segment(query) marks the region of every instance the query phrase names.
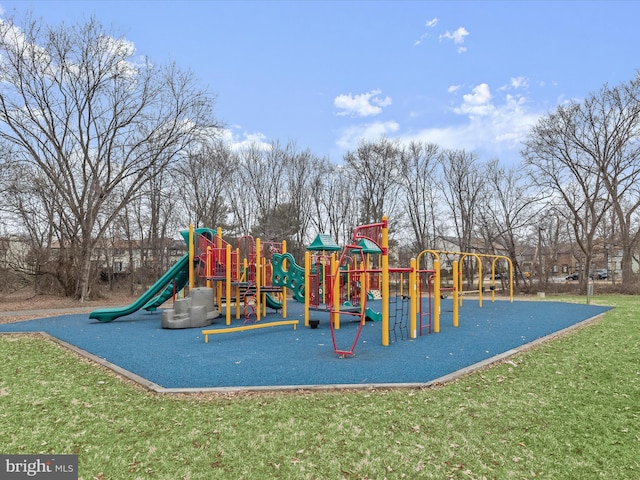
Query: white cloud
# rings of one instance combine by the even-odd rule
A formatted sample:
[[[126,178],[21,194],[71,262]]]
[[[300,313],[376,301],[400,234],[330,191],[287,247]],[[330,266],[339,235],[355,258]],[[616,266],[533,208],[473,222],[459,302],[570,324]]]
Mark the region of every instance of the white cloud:
[[[463,95],[463,104],[453,110],[454,112],[472,117],[479,116],[485,116],[491,114],[495,109],[491,102],[492,95],[488,84],[483,83],[476,86],[472,89],[472,93]]]
[[[469,35],[469,33],[464,27],[460,27],[453,32],[446,31],[445,34],[441,34],[440,38],[450,39],[456,44],[460,44],[464,43],[464,37]]]
[[[112,59],[118,59],[112,67],[112,73],[115,75],[132,79],[138,74],[138,66],[127,59],[132,58],[136,51],[134,43],[125,39],[102,36],[99,41],[100,41],[99,49],[107,56]]]
[[[507,84],[499,88],[499,90],[522,89],[529,87],[529,80],[525,77],[519,76],[517,77],[511,77]]]
[[[510,86],[513,88],[524,88],[528,87],[528,79],[524,77],[520,76],[518,77],[512,77],[510,81]]]
[[[221,131],[221,135],[224,142],[230,147],[232,151],[237,151],[252,147],[256,147],[260,150],[268,151],[272,148],[271,144],[267,141],[267,136],[260,132],[255,132],[251,133],[247,132],[243,132],[239,134],[234,131],[240,129],[240,126],[233,126],[230,128],[226,128]]]
[[[439,20],[436,16],[434,18],[425,22],[425,26],[429,28],[433,28],[438,24]],[[429,36],[429,34],[427,33],[423,33],[418,40],[415,41],[413,45],[417,46],[421,44],[423,39]]]
[[[400,125],[394,121],[376,122],[367,124],[353,125],[342,130],[339,137],[336,142],[337,146],[344,150],[353,150],[364,140],[376,140],[383,136],[388,136],[399,131]]]
[[[342,111],[336,113],[339,116],[364,117],[378,115],[384,107],[391,105],[392,101],[391,97],[380,98],[381,90],[377,89],[363,94],[353,95],[351,93],[338,95],[334,100],[334,106]]]
[[[414,141],[433,142],[444,148],[464,149],[477,152],[483,158],[487,160],[497,157],[507,161],[515,161],[518,157],[522,142],[543,113],[532,111],[527,108],[527,98],[520,95],[507,95],[497,98],[492,95],[488,84],[483,83],[474,87],[471,92],[464,95],[461,103],[453,109],[461,121],[454,125],[432,128],[427,128],[401,135],[397,138],[404,142]]]
[[[98,40],[97,49],[105,59],[105,65],[110,64],[110,74],[119,77],[133,79],[141,67],[145,66],[146,62],[144,58],[133,59],[138,61],[137,65],[128,59],[134,56],[136,50],[134,43],[123,38],[114,38],[104,34]],[[56,70],[61,66],[52,61],[48,51],[36,43],[30,43],[20,27],[0,18],[0,25],[5,43],[10,44],[18,51],[22,51],[32,62],[41,64],[44,72],[53,76],[57,74]],[[78,63],[72,63],[73,56],[65,62],[64,67],[74,72],[78,71],[81,67]],[[106,76],[107,72],[103,71],[101,75]],[[0,17],[4,13],[0,11]]]
[[[465,42],[465,37],[471,34],[464,27],[460,27],[453,32],[447,31],[439,36],[440,39],[452,40],[454,44],[458,46],[457,50],[459,54],[467,51],[467,48],[461,45]]]
[[[399,123],[395,121],[353,125],[340,131],[335,145],[342,151],[355,149],[361,141],[376,140],[383,136],[405,143],[412,141],[435,143],[443,148],[462,149],[477,153],[481,159],[488,160],[496,158],[510,164],[518,163],[522,142],[544,112],[531,109],[527,96],[517,94],[493,94],[488,83],[481,83],[469,89],[459,85],[451,85],[448,90],[457,103],[450,110],[457,117],[447,124],[410,131],[402,129]],[[465,89],[464,95],[458,95]]]
[[[432,28],[436,26],[438,24],[439,20],[436,16],[432,19],[427,21],[425,24],[426,27]]]

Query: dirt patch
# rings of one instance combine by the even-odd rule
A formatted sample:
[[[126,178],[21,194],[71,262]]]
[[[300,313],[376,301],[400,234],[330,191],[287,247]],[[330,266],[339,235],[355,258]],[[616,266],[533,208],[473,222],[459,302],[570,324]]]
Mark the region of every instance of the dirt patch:
[[[101,299],[83,302],[67,297],[63,297],[48,295],[17,295],[0,297],[0,324],[60,315],[67,313],[89,313],[98,308],[113,306],[126,306],[133,302],[137,297],[121,293],[115,292]]]

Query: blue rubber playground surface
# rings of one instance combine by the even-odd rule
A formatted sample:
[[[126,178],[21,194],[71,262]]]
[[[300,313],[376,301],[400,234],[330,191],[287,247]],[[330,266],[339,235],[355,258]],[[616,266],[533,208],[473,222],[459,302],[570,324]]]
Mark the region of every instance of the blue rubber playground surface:
[[[209,336],[207,344],[200,329],[167,330],[161,328],[161,312],[140,311],[107,323],[89,319],[87,314],[61,316],[0,325],[0,332],[45,332],[56,338],[147,381],[147,385],[159,390],[171,389],[183,390],[275,388],[312,388],[320,386],[376,386],[400,384],[426,384],[476,364],[500,357],[539,339],[571,327],[604,313],[609,307],[548,301],[484,301],[481,308],[476,300],[465,299],[460,311],[459,327],[452,327],[452,300],[442,300],[441,333],[423,335],[414,340],[408,340],[408,329],[399,324],[390,333],[390,346],[381,346],[381,322],[366,322],[352,356],[342,358],[335,354],[326,312],[313,312],[311,317],[321,321],[317,329],[304,328],[303,305],[293,301],[288,301],[288,320],[299,320],[298,328],[283,326]],[[358,324],[347,317],[336,332],[337,348],[349,350],[355,338]],[[278,313],[270,310],[262,322],[283,320]],[[224,318],[218,318],[210,328],[225,328]],[[368,301],[370,308],[379,309],[378,305]],[[241,325],[242,321],[233,320],[233,326]]]

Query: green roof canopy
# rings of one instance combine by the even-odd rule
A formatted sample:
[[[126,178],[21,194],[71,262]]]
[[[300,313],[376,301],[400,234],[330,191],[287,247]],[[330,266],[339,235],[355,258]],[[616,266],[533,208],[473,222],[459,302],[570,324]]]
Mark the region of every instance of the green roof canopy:
[[[362,238],[358,243],[358,246],[362,247],[362,252],[365,254],[380,254],[383,252],[382,251],[375,243],[370,240]]]
[[[333,239],[330,235],[324,234],[318,234],[314,240],[307,248],[308,251],[339,251],[342,249]]]

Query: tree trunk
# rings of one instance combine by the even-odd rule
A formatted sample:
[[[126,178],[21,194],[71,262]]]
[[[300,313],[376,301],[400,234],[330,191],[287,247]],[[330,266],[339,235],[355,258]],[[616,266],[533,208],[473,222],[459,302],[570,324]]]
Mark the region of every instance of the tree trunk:
[[[83,245],[80,258],[80,267],[79,272],[77,297],[78,297],[81,303],[88,301],[90,296],[91,268],[91,258],[92,248],[83,241]]]
[[[630,285],[633,281],[633,271],[632,267],[633,259],[633,250],[632,246],[628,244],[624,244],[622,248],[623,250],[623,254],[621,262],[622,276],[622,285]]]

